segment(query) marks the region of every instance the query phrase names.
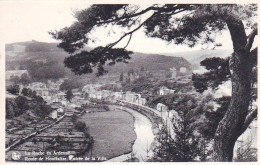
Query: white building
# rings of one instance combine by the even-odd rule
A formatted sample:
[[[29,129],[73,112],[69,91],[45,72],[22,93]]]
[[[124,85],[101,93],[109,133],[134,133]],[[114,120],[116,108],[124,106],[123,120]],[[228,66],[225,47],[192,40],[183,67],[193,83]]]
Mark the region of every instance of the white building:
[[[57,119],[58,115],[58,114],[57,110],[53,110],[50,114],[50,117],[53,119]]]
[[[138,100],[138,104],[143,105],[145,105],[147,101],[145,98],[139,98]]]
[[[32,82],[34,83],[30,83],[28,86],[28,88],[31,88],[33,90],[41,88],[45,88],[46,90],[47,87],[45,83],[39,82]]]
[[[176,122],[179,120],[180,120],[178,113],[174,110],[169,110],[168,112],[168,116],[173,122],[177,121]]]
[[[114,92],[115,99],[119,99],[118,100],[123,98],[123,93],[121,92]]]
[[[170,68],[170,70],[172,74],[171,79],[176,79],[177,75],[177,71],[176,68],[172,67],[174,68]]]
[[[63,114],[64,113],[64,109],[63,108],[59,108],[58,107],[57,112]]]
[[[89,84],[85,85],[82,89],[82,92],[85,93],[92,93],[98,90],[102,85],[100,84]]]
[[[49,96],[49,90],[46,88],[37,88],[32,90],[36,91],[37,94],[43,97]]]
[[[157,106],[156,110],[157,109],[159,111],[168,111],[168,106],[165,105],[161,103],[158,103]]]
[[[186,73],[187,71],[186,67],[181,67],[180,70],[181,73]]]
[[[125,95],[125,100],[129,102],[136,103],[138,104],[138,99],[142,97],[140,96],[142,95],[130,92],[127,92]]]
[[[160,88],[159,91],[159,95],[167,95],[175,92],[175,90],[168,89],[168,88],[164,86]]]
[[[89,96],[89,98],[97,98],[96,94],[94,93],[90,93]]]

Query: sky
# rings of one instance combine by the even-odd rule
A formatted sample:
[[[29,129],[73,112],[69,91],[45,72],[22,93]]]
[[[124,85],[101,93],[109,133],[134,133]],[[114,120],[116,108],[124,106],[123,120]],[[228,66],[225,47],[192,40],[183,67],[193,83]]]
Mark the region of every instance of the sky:
[[[71,25],[75,20],[73,16],[73,11],[78,10],[84,9],[90,6],[86,1],[50,1],[46,2],[28,1],[17,2],[13,3],[9,1],[0,1],[0,18],[1,22],[0,26],[1,42],[8,43],[28,41],[34,40],[44,42],[59,42],[52,38],[48,33],[48,31],[55,30],[59,30],[66,26]],[[207,47],[206,45],[202,46],[196,46],[192,49],[188,47],[183,45],[179,45],[169,44],[159,39],[155,39],[147,38],[140,30],[134,34],[130,43],[127,49],[134,51],[148,53],[170,53],[187,51],[196,50]],[[99,39],[97,43],[89,46],[105,45],[109,42],[117,40],[119,36],[109,37],[105,34],[106,30],[100,30],[92,35]],[[224,31],[222,35],[218,36],[216,39],[217,43],[222,43],[222,46],[217,49],[232,49],[232,45],[230,36],[228,31]],[[123,40],[120,46],[125,44],[127,39],[124,42]],[[120,29],[114,29],[116,32]]]

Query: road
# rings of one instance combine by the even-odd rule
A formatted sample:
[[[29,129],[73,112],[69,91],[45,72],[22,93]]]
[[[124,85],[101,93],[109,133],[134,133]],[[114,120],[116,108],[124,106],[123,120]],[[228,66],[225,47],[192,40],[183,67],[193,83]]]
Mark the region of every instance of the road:
[[[175,135],[174,130],[173,123],[172,123],[170,118],[168,117],[168,113],[166,112],[161,112],[155,109],[148,107],[133,103],[125,101],[120,101],[123,103],[125,102],[126,103],[135,105],[141,108],[145,108],[146,110],[148,109],[160,117],[161,117],[163,122],[165,126],[167,126],[168,131],[170,134],[171,138],[174,138]]]

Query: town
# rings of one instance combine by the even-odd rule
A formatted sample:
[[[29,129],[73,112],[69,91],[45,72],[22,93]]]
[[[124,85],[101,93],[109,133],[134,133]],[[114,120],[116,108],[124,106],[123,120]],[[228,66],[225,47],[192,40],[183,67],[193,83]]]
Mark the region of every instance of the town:
[[[73,3],[47,2],[27,2],[31,5],[14,5],[10,2],[0,3],[7,17],[3,17],[4,33],[5,53],[5,88],[2,92],[5,96],[5,162],[154,162],[257,162],[257,118],[258,112],[257,44],[256,40],[258,36],[257,23],[257,3],[224,4],[94,4],[73,1]]]

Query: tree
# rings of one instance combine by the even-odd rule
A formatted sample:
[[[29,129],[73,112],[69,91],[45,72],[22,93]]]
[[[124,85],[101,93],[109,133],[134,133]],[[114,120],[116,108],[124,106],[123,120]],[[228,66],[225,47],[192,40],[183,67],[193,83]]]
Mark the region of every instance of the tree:
[[[11,93],[11,94],[18,95],[20,90],[20,89],[19,85],[11,85],[7,87],[7,91]]]
[[[21,77],[19,81],[24,85],[28,85],[31,81],[30,76],[29,78],[28,74],[24,73],[21,75]]]
[[[66,93],[65,97],[67,100],[67,101],[71,102],[72,97],[73,99],[73,94],[71,90],[68,90]]]
[[[14,82],[14,84],[18,84],[20,81],[20,77],[18,76],[13,76],[13,74],[10,78],[10,81]]]
[[[37,98],[37,92],[36,91],[32,91],[32,96],[33,98]]]
[[[27,88],[23,88],[21,93],[25,96],[28,96],[28,89]]]
[[[33,92],[29,87],[28,89],[27,96],[29,97],[33,97]]]
[[[249,141],[242,145],[238,147],[237,152],[237,157],[235,159],[236,162],[257,162],[257,150],[253,148],[252,147],[252,140]]]
[[[120,75],[119,81],[122,83],[123,83],[124,77],[123,71]]]
[[[192,124],[193,122],[191,116],[191,112],[187,108],[183,108],[183,110],[178,112],[179,116],[180,117],[176,118],[174,124],[173,122],[175,136],[173,140],[168,134],[168,130],[165,128],[162,129],[162,134],[159,139],[160,144],[158,148],[156,148],[155,153],[153,160],[155,161],[172,162],[188,162],[195,161],[201,153],[201,151],[199,147],[199,139],[195,136],[194,135],[194,129],[192,128]]]
[[[60,86],[60,90],[71,90],[77,88],[79,88],[83,86],[83,84],[81,83],[79,78],[75,78],[75,77],[72,79],[68,79],[64,80],[64,81]]]
[[[224,116],[219,123],[214,138],[214,150],[216,161],[232,161],[234,144],[238,138],[247,128],[257,114],[256,110],[250,111],[249,107],[251,99],[252,79],[252,71],[256,63],[257,48],[252,48],[255,36],[257,35],[257,27],[254,19],[257,15],[257,4],[242,5],[232,4],[207,5],[181,4],[152,5],[145,8],[139,6],[122,4],[124,5],[93,5],[89,8],[75,13],[77,21],[69,27],[63,29],[55,32],[50,32],[55,39],[62,40],[58,46],[72,55],[67,57],[64,62],[67,67],[71,68],[73,72],[77,74],[92,73],[94,68],[97,70],[97,76],[106,73],[104,66],[106,64],[112,65],[118,62],[123,62],[127,63],[132,52],[125,50],[131,40],[134,33],[139,30],[143,30],[148,37],[155,37],[166,41],[170,43],[181,44],[185,44],[191,47],[197,44],[210,44],[215,42],[213,34],[227,29],[230,33],[231,38],[233,45],[233,52],[229,61],[230,78],[232,83],[232,94],[229,107]],[[122,27],[126,32],[116,41],[111,43],[104,47],[100,46],[90,51],[82,50],[89,42],[94,41],[90,34],[99,27],[104,27],[108,25],[116,25]],[[130,37],[124,48],[114,48],[118,43],[126,37]],[[246,29],[251,30],[249,35],[246,34]]]
[[[142,65],[140,69],[141,72],[146,70],[144,68]]]
[[[44,103],[45,102],[43,98],[42,97],[38,95],[37,97],[36,95],[36,101],[40,103]]]
[[[85,93],[85,95],[84,95],[87,100],[89,97],[89,93]]]

